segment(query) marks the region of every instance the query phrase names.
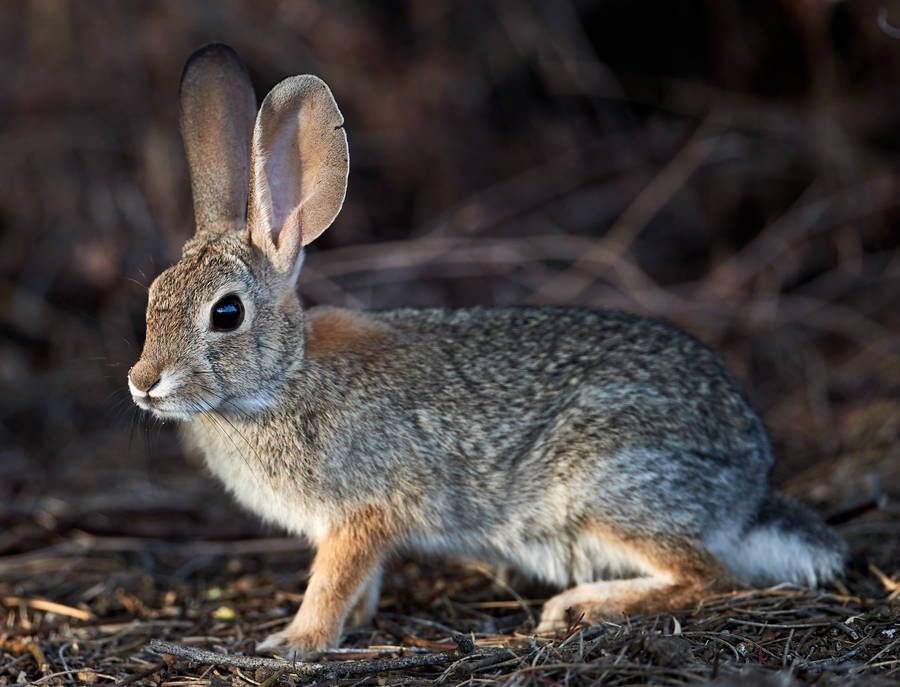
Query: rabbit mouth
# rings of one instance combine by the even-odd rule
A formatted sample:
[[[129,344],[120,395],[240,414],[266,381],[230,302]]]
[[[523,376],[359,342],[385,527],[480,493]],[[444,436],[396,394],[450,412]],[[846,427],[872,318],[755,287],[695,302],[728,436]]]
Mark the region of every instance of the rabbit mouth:
[[[200,400],[185,402],[179,402],[172,399],[159,399],[147,397],[133,397],[135,404],[143,410],[148,411],[157,418],[164,421],[172,420],[183,421],[189,421],[199,414],[216,412],[217,408],[207,400]]]
[[[174,374],[164,371],[156,382],[147,389],[142,389],[134,385],[129,375],[128,384],[134,403],[143,410],[148,411],[161,420],[172,420],[189,421],[197,414],[216,410],[217,404],[212,399],[200,398],[188,399],[175,397],[183,394],[184,387],[180,385],[182,375]]]
[[[133,393],[132,396],[134,403],[143,410],[149,412],[160,420],[172,420],[187,421],[192,419],[192,417],[202,410],[187,407],[183,404],[173,403],[171,399],[165,398],[155,398],[145,393],[140,395]]]

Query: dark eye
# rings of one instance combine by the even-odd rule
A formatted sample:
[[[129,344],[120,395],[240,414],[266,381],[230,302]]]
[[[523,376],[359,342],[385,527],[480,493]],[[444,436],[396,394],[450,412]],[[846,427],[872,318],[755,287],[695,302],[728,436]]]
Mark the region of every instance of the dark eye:
[[[211,328],[215,331],[219,331],[223,332],[235,330],[240,326],[244,318],[244,308],[242,303],[238,296],[233,294],[229,294],[220,299],[213,305],[210,316]]]

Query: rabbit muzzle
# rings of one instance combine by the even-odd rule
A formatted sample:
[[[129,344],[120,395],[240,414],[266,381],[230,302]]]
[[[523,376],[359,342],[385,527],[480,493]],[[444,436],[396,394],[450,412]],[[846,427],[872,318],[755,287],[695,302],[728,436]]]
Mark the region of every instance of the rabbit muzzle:
[[[149,396],[149,392],[159,385],[160,379],[160,375],[157,367],[148,361],[144,360],[140,360],[130,369],[128,377],[129,385],[132,395],[136,398],[141,398],[145,396]]]
[[[131,369],[128,374],[128,386],[135,404],[142,409],[149,411],[161,419],[190,419],[192,413],[188,412],[183,408],[183,402],[178,400],[178,391],[183,376],[173,372],[162,365],[155,364],[152,360],[142,358]]]

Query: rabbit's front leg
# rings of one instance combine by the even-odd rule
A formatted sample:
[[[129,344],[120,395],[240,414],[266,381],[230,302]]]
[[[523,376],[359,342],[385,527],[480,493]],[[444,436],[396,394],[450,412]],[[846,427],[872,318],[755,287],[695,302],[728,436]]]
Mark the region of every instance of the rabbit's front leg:
[[[282,631],[272,634],[257,646],[257,651],[296,657],[323,649],[337,646],[345,621],[361,595],[368,595],[367,584],[377,581],[381,562],[388,547],[393,528],[387,514],[380,509],[370,508],[349,518],[321,541],[311,567],[311,576],[299,610],[289,625]]]

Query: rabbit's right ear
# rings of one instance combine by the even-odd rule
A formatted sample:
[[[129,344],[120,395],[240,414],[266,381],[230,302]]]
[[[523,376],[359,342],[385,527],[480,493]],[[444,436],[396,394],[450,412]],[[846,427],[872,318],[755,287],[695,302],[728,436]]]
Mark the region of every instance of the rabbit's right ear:
[[[316,76],[303,75],[288,78],[276,85],[262,102],[253,134],[248,225],[251,242],[266,254],[280,272],[295,279],[301,262],[302,248],[326,230],[340,211],[345,197],[349,167],[349,156],[343,117],[327,85]]]
[[[256,97],[246,69],[235,51],[223,44],[209,44],[192,54],[185,66],[180,85],[181,127],[189,167],[197,233],[208,232],[217,233],[240,230],[244,225],[249,177],[251,136],[256,113]]]

